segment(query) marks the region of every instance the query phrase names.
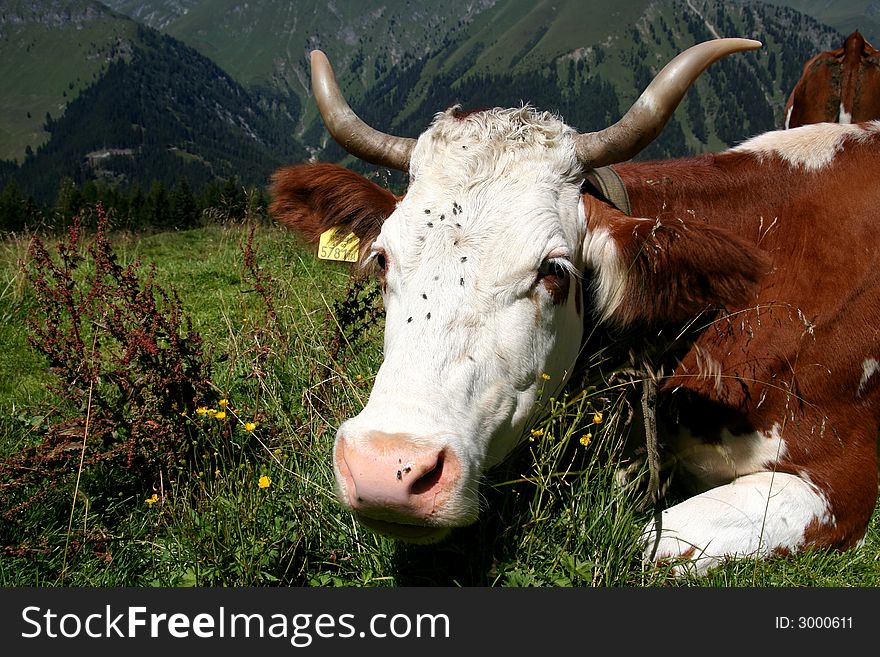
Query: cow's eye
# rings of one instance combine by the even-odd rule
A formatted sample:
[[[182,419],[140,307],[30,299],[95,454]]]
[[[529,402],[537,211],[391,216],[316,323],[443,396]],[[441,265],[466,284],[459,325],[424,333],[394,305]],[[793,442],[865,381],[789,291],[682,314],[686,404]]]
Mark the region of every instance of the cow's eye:
[[[544,260],[538,271],[539,279],[552,278],[562,280],[567,279],[569,275],[569,271],[559,259],[555,258],[549,258]]]
[[[372,253],[371,257],[372,261],[375,265],[377,273],[380,277],[384,277],[388,268],[388,258],[384,249],[376,248]]]

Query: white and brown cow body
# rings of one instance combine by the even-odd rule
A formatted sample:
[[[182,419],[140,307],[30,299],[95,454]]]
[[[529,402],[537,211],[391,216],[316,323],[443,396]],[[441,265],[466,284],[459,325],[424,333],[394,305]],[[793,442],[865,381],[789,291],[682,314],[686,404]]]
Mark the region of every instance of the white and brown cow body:
[[[333,452],[339,499],[368,526],[408,541],[430,542],[477,518],[481,475],[509,454],[542,409],[542,401],[559,391],[575,370],[585,334],[599,324],[614,332],[690,325],[689,337],[663,371],[658,398],[665,460],[674,462],[696,489],[695,495],[663,511],[645,530],[646,556],[654,560],[683,559],[687,569],[703,572],[723,558],[793,552],[809,546],[849,548],[863,538],[877,495],[876,441],[880,388],[879,243],[873,226],[880,196],[874,183],[880,170],[872,155],[880,144],[880,125],[820,125],[766,134],[725,153],[673,161],[614,165],[629,194],[631,217],[580,188],[589,168],[629,159],[633,150],[614,133],[586,139],[553,116],[527,107],[464,114],[454,109],[438,115],[420,139],[381,146],[392,162],[409,164],[410,185],[401,198],[334,164],[307,164],[282,169],[273,177],[273,213],[313,242],[328,228],[343,225],[361,238],[363,262],[378,266],[386,313],[384,359],[364,411],[340,426]],[[642,147],[656,126],[623,131]],[[657,115],[658,96],[638,101]],[[674,67],[677,100],[687,88]]]
[[[603,309],[611,322],[661,324],[695,315],[690,297],[704,286],[702,275],[717,281],[744,272],[750,281],[753,264],[764,258],[764,273],[743,297],[733,288],[722,312],[696,320],[697,338],[660,384],[659,403],[668,458],[701,494],[662,512],[656,559],[691,553],[704,556],[697,569],[704,570],[723,555],[796,551],[808,545],[848,549],[862,539],[877,500],[877,433],[880,405],[880,240],[876,232],[880,187],[871,181],[880,174],[876,154],[880,146],[880,121],[861,125],[820,124],[765,134],[725,153],[669,162],[623,164],[615,166],[627,189],[635,220],[591,199],[588,220],[593,231],[610,231],[619,247],[618,261],[629,277],[615,310]],[[726,233],[749,245],[731,251]],[[687,271],[705,261],[695,275]]]
[[[812,57],[804,64],[802,76],[792,89],[785,108],[785,127],[790,128],[818,122],[856,123],[880,118],[880,52],[867,42],[859,32],[855,31],[848,36],[840,48],[822,52]]]

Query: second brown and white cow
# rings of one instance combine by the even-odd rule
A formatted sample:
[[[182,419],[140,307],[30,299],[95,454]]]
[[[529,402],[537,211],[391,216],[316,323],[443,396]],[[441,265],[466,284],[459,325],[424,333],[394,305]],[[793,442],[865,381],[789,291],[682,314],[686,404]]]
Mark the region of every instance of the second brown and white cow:
[[[792,128],[807,124],[822,122],[857,123],[880,118],[880,52],[864,39],[860,32],[855,31],[846,38],[842,47],[817,54],[804,64],[802,76],[794,86],[785,106],[785,128]]]
[[[386,136],[361,123],[342,98],[324,54],[312,53],[314,92],[330,134],[356,156],[409,172],[409,186],[402,198],[335,164],[306,164],[282,169],[273,177],[273,214],[313,242],[329,227],[342,226],[360,237],[362,262],[379,270],[386,314],[383,361],[363,412],[339,426],[333,453],[339,500],[369,527],[407,541],[432,542],[477,519],[481,475],[511,453],[548,398],[571,377],[589,325],[659,335],[659,329],[691,326],[687,339],[659,380],[658,403],[661,447],[693,487],[694,496],[665,509],[644,529],[645,555],[651,561],[681,560],[683,569],[702,573],[723,559],[794,552],[809,547],[848,549],[862,541],[877,498],[877,432],[880,421],[880,186],[880,122],[857,125],[823,124],[764,134],[726,152],[652,164],[626,161],[653,140],[699,72],[721,56],[760,45],[749,40],[723,39],[696,45],[669,63],[619,123],[601,132],[580,134],[550,114],[527,107],[464,113],[455,108],[441,113],[417,140]],[[629,215],[583,184],[586,178],[611,164],[628,194]]]

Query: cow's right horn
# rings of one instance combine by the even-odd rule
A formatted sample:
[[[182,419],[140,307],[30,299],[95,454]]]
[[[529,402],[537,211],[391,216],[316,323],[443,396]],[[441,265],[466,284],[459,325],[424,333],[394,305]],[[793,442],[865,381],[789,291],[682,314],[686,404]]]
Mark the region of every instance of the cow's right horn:
[[[327,129],[336,141],[349,153],[371,163],[407,172],[409,168],[410,157],[416,140],[387,134],[377,131],[362,121],[350,107],[341,93],[332,68],[325,54],[319,50],[313,50],[310,57],[312,77],[312,88],[321,117]]]
[[[707,67],[722,57],[736,52],[761,48],[761,42],[749,39],[735,38],[723,38],[708,41],[695,45],[681,53],[668,63],[652,81],[624,116],[615,124],[601,131],[581,134],[577,138],[577,156],[585,168],[594,168],[625,161],[632,158],[652,142],[670,118],[690,86]]]

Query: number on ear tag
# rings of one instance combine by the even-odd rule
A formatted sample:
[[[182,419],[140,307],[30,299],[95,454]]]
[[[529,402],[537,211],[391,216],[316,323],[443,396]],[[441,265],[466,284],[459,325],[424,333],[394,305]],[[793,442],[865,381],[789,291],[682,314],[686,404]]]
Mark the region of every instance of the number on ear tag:
[[[318,259],[348,262],[355,262],[358,260],[359,248],[359,238],[352,233],[340,235],[340,227],[333,227],[320,235],[318,249]]]

